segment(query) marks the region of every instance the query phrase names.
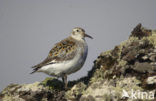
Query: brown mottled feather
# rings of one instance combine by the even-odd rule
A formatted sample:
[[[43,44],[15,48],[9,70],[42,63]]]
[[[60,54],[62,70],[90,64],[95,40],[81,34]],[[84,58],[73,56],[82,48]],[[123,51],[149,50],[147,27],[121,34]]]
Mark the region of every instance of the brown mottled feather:
[[[46,65],[55,63],[62,62],[64,59],[69,60],[73,59],[76,53],[76,43],[72,37],[69,37],[56,44],[55,45],[50,51],[48,57],[42,62],[32,67],[33,69],[34,67],[34,71],[32,73],[36,72],[37,70]]]

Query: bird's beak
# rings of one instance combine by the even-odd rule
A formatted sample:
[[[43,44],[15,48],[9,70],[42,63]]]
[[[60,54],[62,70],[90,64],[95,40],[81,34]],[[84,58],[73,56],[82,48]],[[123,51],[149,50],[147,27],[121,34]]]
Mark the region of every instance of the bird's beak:
[[[87,34],[85,34],[85,38],[86,37],[93,39],[93,37]]]

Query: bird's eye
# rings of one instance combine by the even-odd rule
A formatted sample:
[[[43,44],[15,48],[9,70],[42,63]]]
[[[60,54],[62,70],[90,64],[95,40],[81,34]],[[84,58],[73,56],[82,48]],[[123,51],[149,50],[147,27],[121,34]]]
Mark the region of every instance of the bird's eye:
[[[77,30],[75,31],[79,32],[79,30]]]

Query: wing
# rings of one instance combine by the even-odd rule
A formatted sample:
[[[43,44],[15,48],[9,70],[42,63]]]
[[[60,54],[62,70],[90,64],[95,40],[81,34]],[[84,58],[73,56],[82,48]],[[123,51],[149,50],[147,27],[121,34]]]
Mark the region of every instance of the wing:
[[[50,51],[48,57],[42,62],[41,63],[34,66],[31,68],[34,68],[34,71],[32,73],[36,72],[37,70],[46,65],[53,64],[61,62],[65,60],[69,60],[73,59],[77,51],[76,44],[76,42],[70,37],[66,39],[61,41],[62,42],[60,42],[56,44],[55,45]]]
[[[69,60],[73,58],[74,54],[75,54],[77,49],[76,48],[76,43],[72,38],[68,38],[64,40],[63,40],[59,43],[58,43],[54,46],[55,47],[51,49],[48,56],[49,58],[53,58],[57,60],[55,61],[63,61],[64,59]]]

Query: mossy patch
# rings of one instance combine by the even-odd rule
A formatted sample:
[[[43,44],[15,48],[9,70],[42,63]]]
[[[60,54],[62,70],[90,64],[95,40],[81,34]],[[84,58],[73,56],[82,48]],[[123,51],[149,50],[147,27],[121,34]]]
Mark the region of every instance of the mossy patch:
[[[47,78],[40,83],[42,85],[50,90],[63,90],[63,85],[62,81],[59,80],[54,78],[47,77]]]

